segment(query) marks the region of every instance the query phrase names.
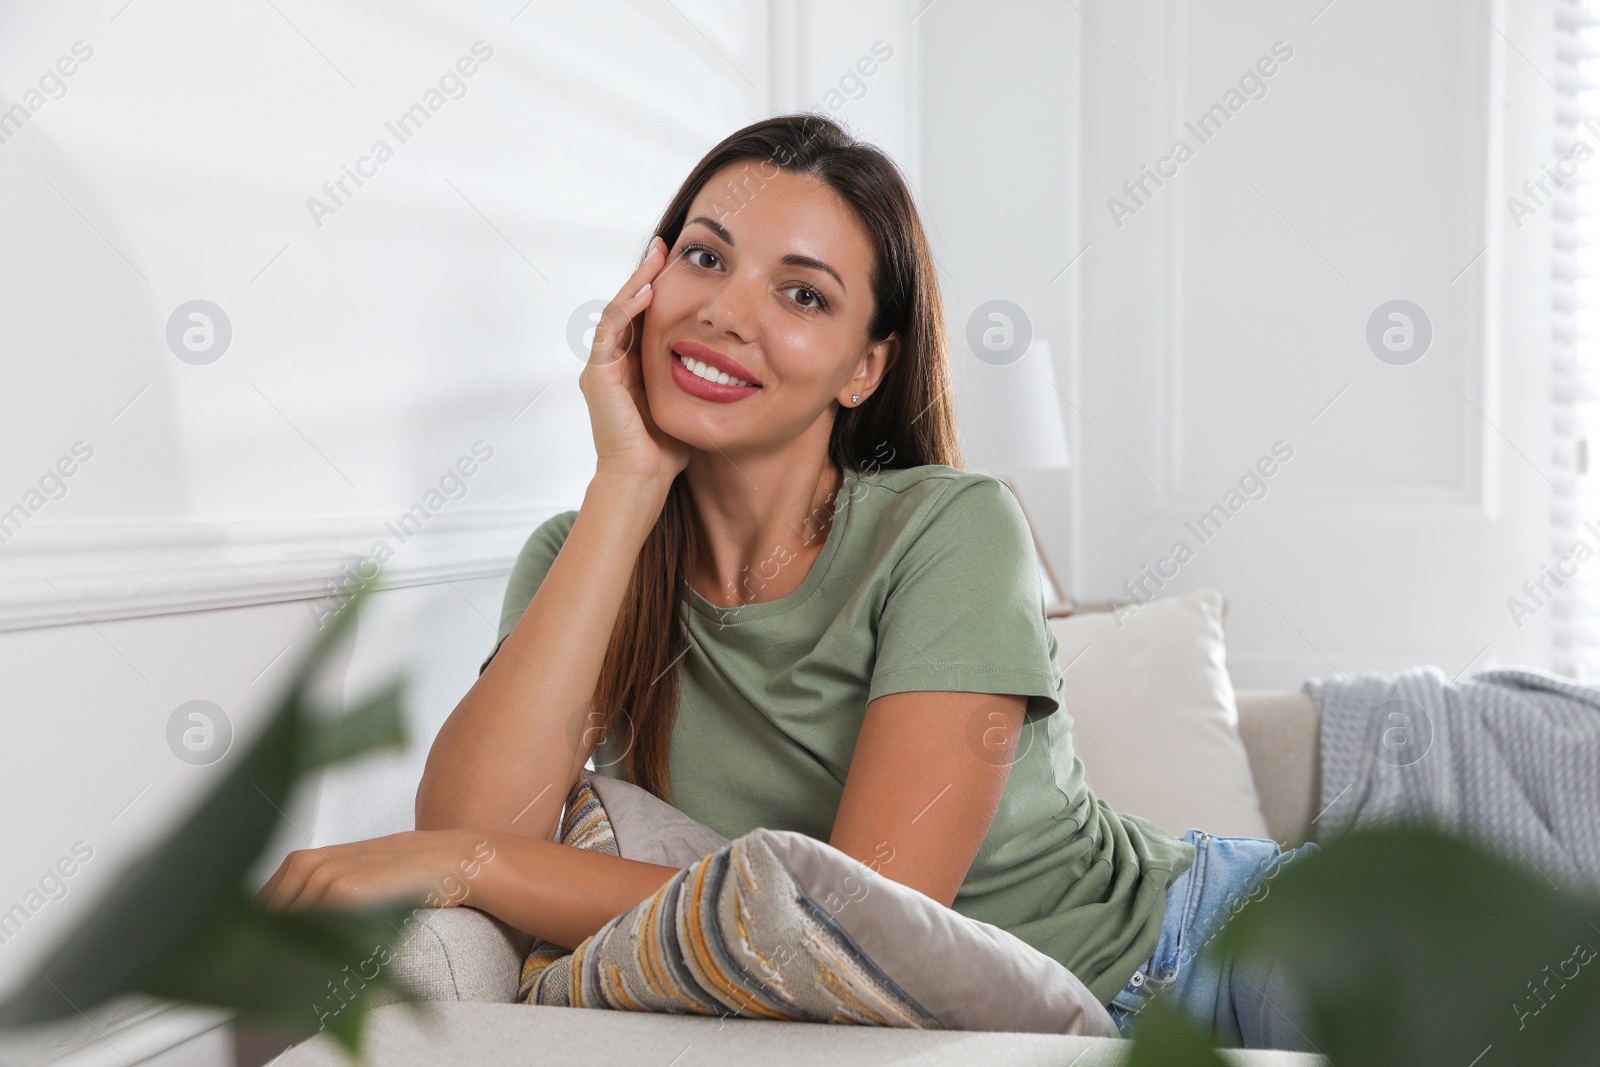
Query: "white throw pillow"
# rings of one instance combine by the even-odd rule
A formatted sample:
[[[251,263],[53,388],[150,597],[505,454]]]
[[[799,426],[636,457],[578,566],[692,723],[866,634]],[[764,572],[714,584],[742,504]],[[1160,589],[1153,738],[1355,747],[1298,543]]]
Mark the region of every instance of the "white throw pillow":
[[[1156,599],[1116,612],[1092,612],[1049,620],[1059,645],[1066,709],[1072,717],[1074,747],[1083,764],[1089,787],[1115,810],[1149,818],[1177,837],[1192,827],[1222,836],[1270,837],[1239,731],[1234,689],[1225,665],[1223,619],[1226,605],[1222,593],[1209,588],[1174,597]]]

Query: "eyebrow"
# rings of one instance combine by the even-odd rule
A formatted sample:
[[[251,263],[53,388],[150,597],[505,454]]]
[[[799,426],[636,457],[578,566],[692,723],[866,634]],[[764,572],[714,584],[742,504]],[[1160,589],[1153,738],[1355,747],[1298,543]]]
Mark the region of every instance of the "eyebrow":
[[[793,253],[784,256],[781,262],[787,265],[805,267],[823,271],[833,277],[843,291],[848,293],[848,289],[839,273],[827,263],[814,257]],[[723,241],[731,246],[736,244],[726,228],[714,220],[704,216],[697,216],[685,222],[685,226],[699,223],[710,229]]]

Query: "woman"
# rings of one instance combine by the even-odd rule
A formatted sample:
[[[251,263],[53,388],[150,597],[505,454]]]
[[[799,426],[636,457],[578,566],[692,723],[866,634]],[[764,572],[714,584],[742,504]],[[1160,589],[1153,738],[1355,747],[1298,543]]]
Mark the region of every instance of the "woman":
[[[416,800],[417,831],[291,855],[261,893],[274,906],[357,904],[447,884],[468,855],[492,855],[445,904],[469,903],[524,931],[570,948],[663,885],[677,870],[555,844],[562,803],[584,762],[650,790],[731,839],[757,826],[804,831],[966,915],[1003,927],[1067,965],[1128,1029],[1150,986],[1167,985],[1228,1043],[1287,1042],[1280,1028],[1258,1026],[1241,982],[1183,965],[1258,863],[1280,857],[1273,841],[1169,834],[1147,820],[1114,812],[1090,792],[1073,751],[1029,528],[1004,482],[960,470],[942,309],[932,260],[911,196],[894,164],[821,116],[770,118],[731,135],[696,166],[665,212],[643,260],[608,307],[579,380],[592,422],[598,464],[581,506],[535,529],[512,571],[497,648],[434,741]]]

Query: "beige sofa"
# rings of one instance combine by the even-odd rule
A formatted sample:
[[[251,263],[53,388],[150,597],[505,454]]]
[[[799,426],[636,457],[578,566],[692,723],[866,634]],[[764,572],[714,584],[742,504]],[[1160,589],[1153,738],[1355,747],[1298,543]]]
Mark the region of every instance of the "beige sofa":
[[[484,913],[468,908],[418,911],[414,932],[391,963],[392,974],[416,987],[434,1005],[431,1023],[412,1017],[401,1004],[382,1007],[370,1019],[373,1064],[647,1064],[664,1067],[691,1048],[694,1064],[799,1063],[1072,1063],[1079,1067],[1119,1063],[1129,1043],[1116,1039],[978,1032],[876,1031],[865,1028],[534,1007],[514,1003],[520,967],[530,939]],[[1319,796],[1318,717],[1310,698],[1299,692],[1242,691],[1236,695],[1240,730],[1270,833],[1286,847],[1310,839]],[[339,1051],[323,1035],[300,1045],[275,1062],[284,1067],[342,1064]],[[1318,1056],[1286,1052],[1230,1051],[1226,1057],[1239,1064],[1307,1065],[1325,1062]]]

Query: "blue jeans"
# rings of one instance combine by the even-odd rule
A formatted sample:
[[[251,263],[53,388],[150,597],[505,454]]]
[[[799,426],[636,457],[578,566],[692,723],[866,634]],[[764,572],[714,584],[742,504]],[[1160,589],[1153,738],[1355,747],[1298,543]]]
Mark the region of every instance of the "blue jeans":
[[[1319,849],[1314,842],[1284,852],[1275,841],[1263,838],[1216,836],[1191,828],[1182,838],[1196,848],[1195,863],[1169,886],[1161,932],[1154,952],[1107,1007],[1123,1036],[1133,1036],[1139,1011],[1158,993],[1198,1026],[1209,1031],[1213,1046],[1312,1051],[1302,1004],[1280,966],[1259,967],[1239,964],[1231,954],[1218,963],[1201,957],[1201,950],[1239,909],[1270,892],[1269,879],[1285,864]]]

